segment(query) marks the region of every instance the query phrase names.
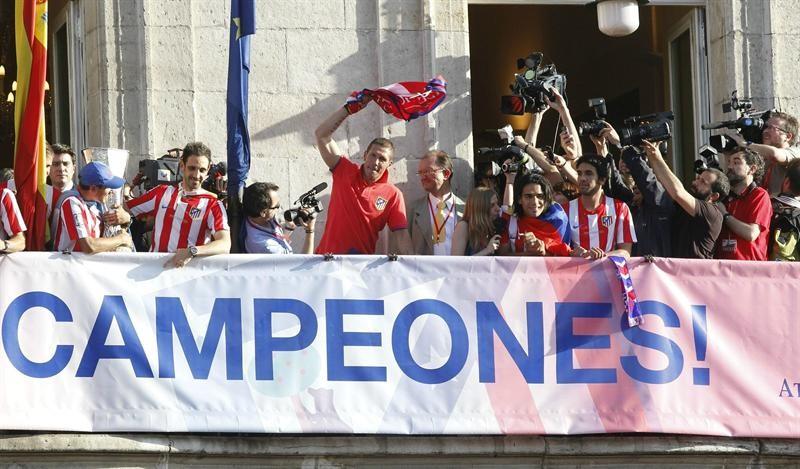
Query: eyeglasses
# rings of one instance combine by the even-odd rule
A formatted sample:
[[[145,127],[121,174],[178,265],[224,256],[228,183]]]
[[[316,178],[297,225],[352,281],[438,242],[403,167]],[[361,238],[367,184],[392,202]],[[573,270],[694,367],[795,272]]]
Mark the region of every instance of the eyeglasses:
[[[428,177],[433,176],[437,173],[445,170],[443,169],[428,169],[430,170],[422,171],[418,171],[417,174],[419,176],[423,176]]]
[[[772,124],[766,124],[765,127],[765,129],[770,128],[784,133],[788,133],[788,130]]]

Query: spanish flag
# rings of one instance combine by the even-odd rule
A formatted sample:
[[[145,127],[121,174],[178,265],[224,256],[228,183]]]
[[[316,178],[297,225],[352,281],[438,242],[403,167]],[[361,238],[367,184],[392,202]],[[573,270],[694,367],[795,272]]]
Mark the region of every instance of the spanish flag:
[[[47,29],[48,7],[47,0],[15,0],[15,26],[17,65],[17,96],[15,102],[15,144],[14,175],[18,200],[24,221],[28,228],[26,235],[26,250],[43,250],[46,226],[45,181],[45,146],[44,103],[47,57]]]

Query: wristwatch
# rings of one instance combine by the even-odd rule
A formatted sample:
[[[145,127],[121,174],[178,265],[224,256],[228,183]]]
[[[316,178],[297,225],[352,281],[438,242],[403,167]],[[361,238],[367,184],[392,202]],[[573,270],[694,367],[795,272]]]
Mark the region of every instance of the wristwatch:
[[[193,258],[197,256],[198,254],[198,248],[195,246],[193,245],[188,247],[189,253],[191,258]]]

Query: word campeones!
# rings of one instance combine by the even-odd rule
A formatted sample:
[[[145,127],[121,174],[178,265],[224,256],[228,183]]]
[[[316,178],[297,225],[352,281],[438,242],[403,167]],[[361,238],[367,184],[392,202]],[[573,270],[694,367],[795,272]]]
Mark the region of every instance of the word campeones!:
[[[436,384],[452,380],[463,368],[468,358],[469,336],[465,321],[452,306],[440,300],[422,299],[407,304],[398,314],[392,327],[391,344],[396,364],[405,375],[419,383]],[[177,338],[194,379],[207,379],[223,332],[225,336],[226,375],[228,380],[243,380],[241,299],[219,298],[215,300],[203,341],[199,349],[179,297],[155,297],[158,378],[175,378],[173,338]],[[480,383],[495,382],[495,337],[499,340],[528,383],[544,383],[544,339],[542,302],[526,302],[527,345],[522,345],[493,302],[476,302],[475,330]],[[318,318],[311,306],[297,299],[253,299],[256,380],[274,380],[273,353],[300,351],[310,346],[320,332]],[[100,360],[128,360],[138,378],[153,378],[154,374],[121,296],[105,296],[93,326],[76,372],[76,377],[93,377]],[[343,354],[346,347],[381,347],[384,339],[380,333],[346,331],[343,318],[348,315],[384,315],[384,303],[380,300],[327,299],[325,303],[325,328],[327,352],[327,380],[332,381],[386,381],[386,366],[347,366]],[[580,335],[573,332],[573,320],[580,318],[612,318],[612,304],[606,303],[559,302],[555,304],[556,383],[617,383],[617,368],[576,368],[573,359],[574,349],[609,349],[610,335]],[[35,291],[20,295],[11,302],[2,320],[3,345],[10,362],[20,372],[33,378],[47,378],[61,373],[73,357],[74,345],[57,344],[51,358],[44,362],[35,362],[25,356],[20,346],[18,331],[22,317],[33,308],[45,308],[57,322],[73,322],[72,312],[61,299],[47,292]],[[638,328],[629,328],[624,313],[620,318],[622,335],[633,344],[658,351],[667,358],[667,367],[656,370],[646,368],[634,354],[619,357],[621,369],[632,378],[643,383],[657,384],[673,382],[683,372],[684,356],[679,346],[669,338]],[[437,368],[425,368],[415,361],[409,345],[409,333],[414,321],[425,315],[434,315],[443,320],[449,332],[451,345],[446,362]],[[678,328],[682,325],[676,312],[665,303],[644,300],[638,304],[643,316],[657,316],[665,328]],[[706,345],[706,306],[692,306],[696,359],[704,361]],[[293,314],[299,322],[297,334],[290,337],[274,337],[273,332],[273,315]],[[694,385],[710,385],[709,368],[693,368]],[[105,345],[114,320],[118,324],[123,345]]]

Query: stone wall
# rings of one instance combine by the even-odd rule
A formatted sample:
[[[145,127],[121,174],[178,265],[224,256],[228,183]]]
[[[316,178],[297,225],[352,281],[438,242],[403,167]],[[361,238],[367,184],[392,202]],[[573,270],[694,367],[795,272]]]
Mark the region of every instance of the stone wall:
[[[350,91],[406,80],[425,81],[440,73],[448,80],[448,99],[434,115],[406,123],[380,112],[374,104],[346,122],[335,135],[343,151],[360,159],[367,143],[376,136],[392,137],[397,147],[391,179],[400,186],[409,200],[422,195],[416,176],[417,159],[430,148],[440,148],[457,157],[455,187],[464,196],[471,186],[471,118],[466,3],[460,0],[273,0],[257,3],[257,32],[252,41],[249,126],[252,149],[251,181],[273,181],[282,188],[285,204],[320,181],[330,181],[329,173],[314,146],[313,130],[328,114],[343,104]],[[159,156],[166,150],[196,139],[208,143],[217,159],[226,158],[226,126],[225,109],[230,0],[91,0],[82,2],[86,10],[87,52],[86,56],[89,120],[88,145],[126,147],[131,153],[130,172],[140,158]]]
[[[0,436],[0,464],[43,467],[153,467],[158,468],[201,467],[408,467],[412,465],[444,467],[583,467],[631,468],[648,466],[673,467],[688,465],[692,467],[759,467],[763,466],[796,467],[800,464],[800,440],[741,439],[670,435],[562,436],[547,437],[533,436],[300,436],[222,436],[115,434],[22,434]]]
[[[728,101],[731,90],[738,89],[740,97],[753,97],[755,108],[762,109],[778,107],[794,115],[800,115],[800,82],[797,78],[800,68],[800,31],[796,26],[800,20],[800,0],[709,0],[706,10],[708,36],[712,115],[713,120],[725,118],[721,110],[722,103]]]

